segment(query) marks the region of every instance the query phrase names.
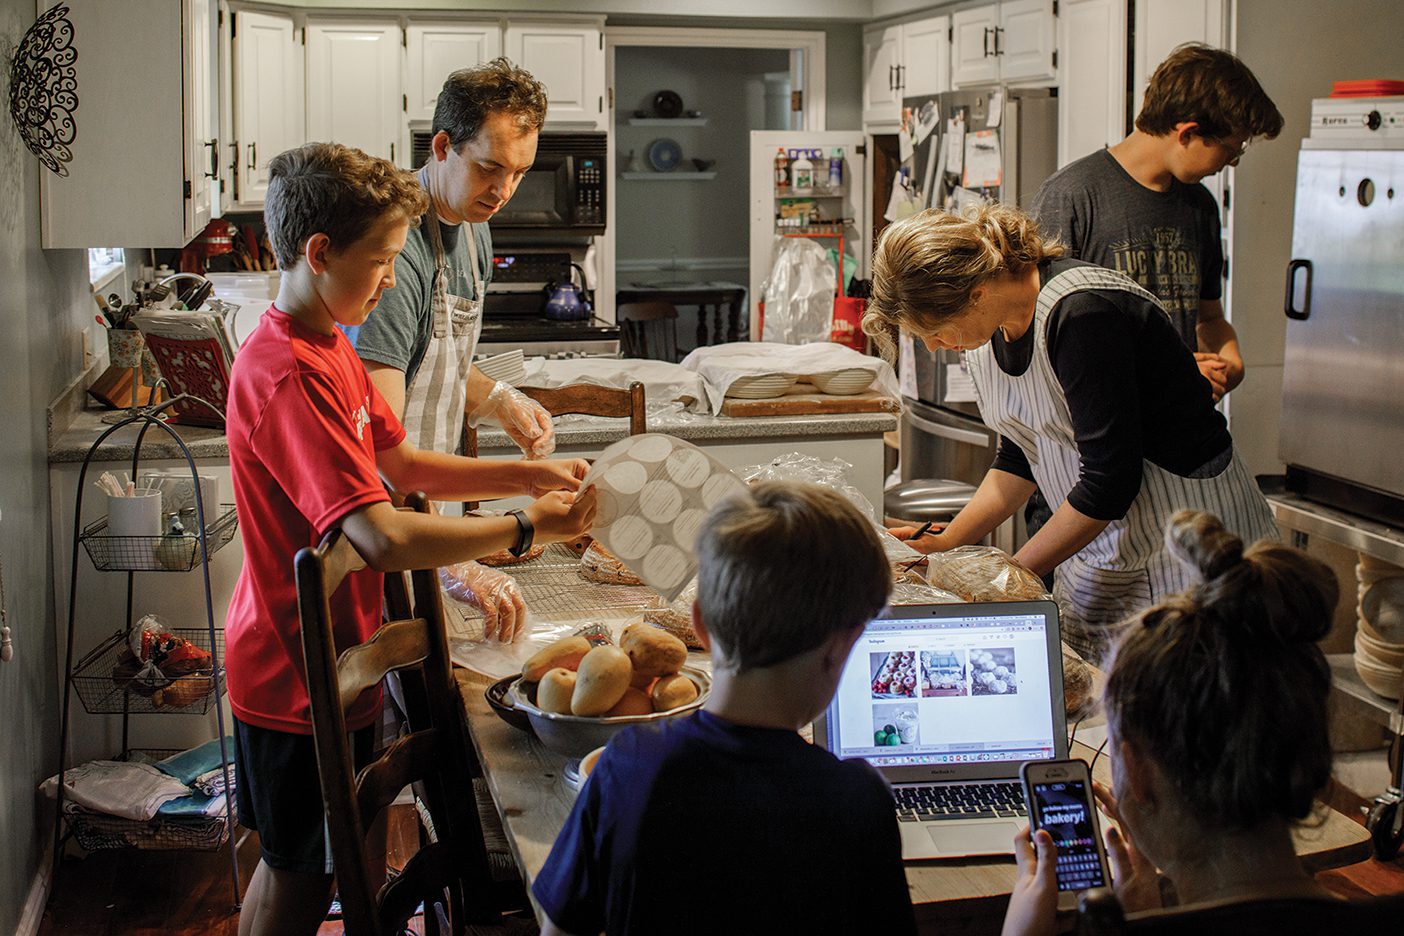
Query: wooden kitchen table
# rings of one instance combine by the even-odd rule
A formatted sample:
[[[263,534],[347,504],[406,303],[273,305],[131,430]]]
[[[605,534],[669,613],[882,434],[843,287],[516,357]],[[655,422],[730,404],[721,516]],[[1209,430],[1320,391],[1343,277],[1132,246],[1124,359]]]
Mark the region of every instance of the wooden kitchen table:
[[[457,667],[455,673],[463,699],[474,744],[513,853],[529,891],[571,809],[575,795],[560,777],[568,760],[546,749],[534,736],[509,726],[490,709],[484,694],[492,680],[473,671]],[[999,933],[1014,879],[1015,867],[1011,857],[909,862],[905,868],[920,930],[950,936],[966,933]],[[1307,868],[1314,872],[1364,861],[1371,855],[1368,833],[1363,826],[1328,808],[1322,825],[1294,832],[1296,847]],[[1109,781],[1105,756],[1097,760],[1095,775],[1104,783]],[[1075,741],[1073,754],[1091,762],[1094,751]]]

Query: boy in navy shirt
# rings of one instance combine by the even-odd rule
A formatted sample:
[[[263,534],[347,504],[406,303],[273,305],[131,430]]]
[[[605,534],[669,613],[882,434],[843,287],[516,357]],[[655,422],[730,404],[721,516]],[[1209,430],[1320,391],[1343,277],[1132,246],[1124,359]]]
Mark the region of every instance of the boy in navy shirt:
[[[887,600],[892,576],[874,526],[841,494],[816,485],[769,482],[716,507],[698,536],[699,581],[692,625],[713,659],[713,688],[702,712],[655,727],[625,730],[610,741],[532,888],[548,919],[542,934],[825,932],[901,934],[915,932],[891,790],[865,761],[842,761],[803,740],[797,731],[826,709],[854,643]]]

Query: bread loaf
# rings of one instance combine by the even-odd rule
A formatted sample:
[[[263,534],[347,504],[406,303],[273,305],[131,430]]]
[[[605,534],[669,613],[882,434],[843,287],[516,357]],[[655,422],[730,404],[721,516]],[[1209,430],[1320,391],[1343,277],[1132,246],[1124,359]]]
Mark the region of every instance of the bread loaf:
[[[545,544],[536,544],[531,547],[520,557],[512,554],[510,550],[504,549],[479,558],[476,561],[485,566],[495,567],[515,565],[533,560],[541,556],[545,549]]]
[[[962,546],[945,552],[933,553],[928,557],[928,583],[960,596],[963,600],[973,602],[1035,600],[1045,597],[1046,589],[1041,578],[998,548],[981,546]]]
[[[640,586],[644,583],[616,557],[601,545],[598,541],[593,541],[581,556],[580,573],[585,580],[600,584]]]

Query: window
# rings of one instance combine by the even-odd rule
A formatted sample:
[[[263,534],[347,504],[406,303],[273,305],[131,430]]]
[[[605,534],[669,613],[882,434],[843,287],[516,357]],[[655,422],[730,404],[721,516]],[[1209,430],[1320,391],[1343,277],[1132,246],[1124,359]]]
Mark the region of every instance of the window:
[[[88,248],[89,279],[91,287],[94,292],[102,290],[123,273],[125,266],[124,250],[120,248]]]

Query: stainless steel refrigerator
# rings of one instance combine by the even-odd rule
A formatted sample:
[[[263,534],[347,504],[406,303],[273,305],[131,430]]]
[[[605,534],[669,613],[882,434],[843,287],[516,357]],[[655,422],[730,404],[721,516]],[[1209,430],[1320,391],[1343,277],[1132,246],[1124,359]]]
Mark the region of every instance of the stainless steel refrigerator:
[[[906,98],[904,107],[911,108],[913,119],[932,119],[934,105],[935,129],[915,147],[910,162],[911,178],[921,194],[921,207],[946,206],[953,193],[962,188],[990,199],[1008,201],[1027,209],[1039,187],[1057,168],[1057,100],[1048,89],[989,88],[946,92],[933,97]],[[953,352],[928,352],[920,343],[904,340],[902,354],[911,358],[904,389],[906,409],[901,426],[901,476],[904,481],[928,478],[955,480],[978,485],[993,460],[999,436],[984,425],[961,374],[960,356]],[[995,128],[1000,148],[1002,172],[999,185],[963,185],[982,180],[959,171],[953,171],[947,136],[947,121],[959,114],[966,135]],[[1000,92],[998,126],[989,128],[993,92]]]
[[[1280,456],[1287,465],[1287,487],[1309,498],[1404,527],[1404,130],[1396,136],[1352,141],[1306,140],[1299,154],[1291,258],[1287,272],[1284,311],[1287,315]],[[1404,128],[1404,99],[1395,99],[1395,128]]]

